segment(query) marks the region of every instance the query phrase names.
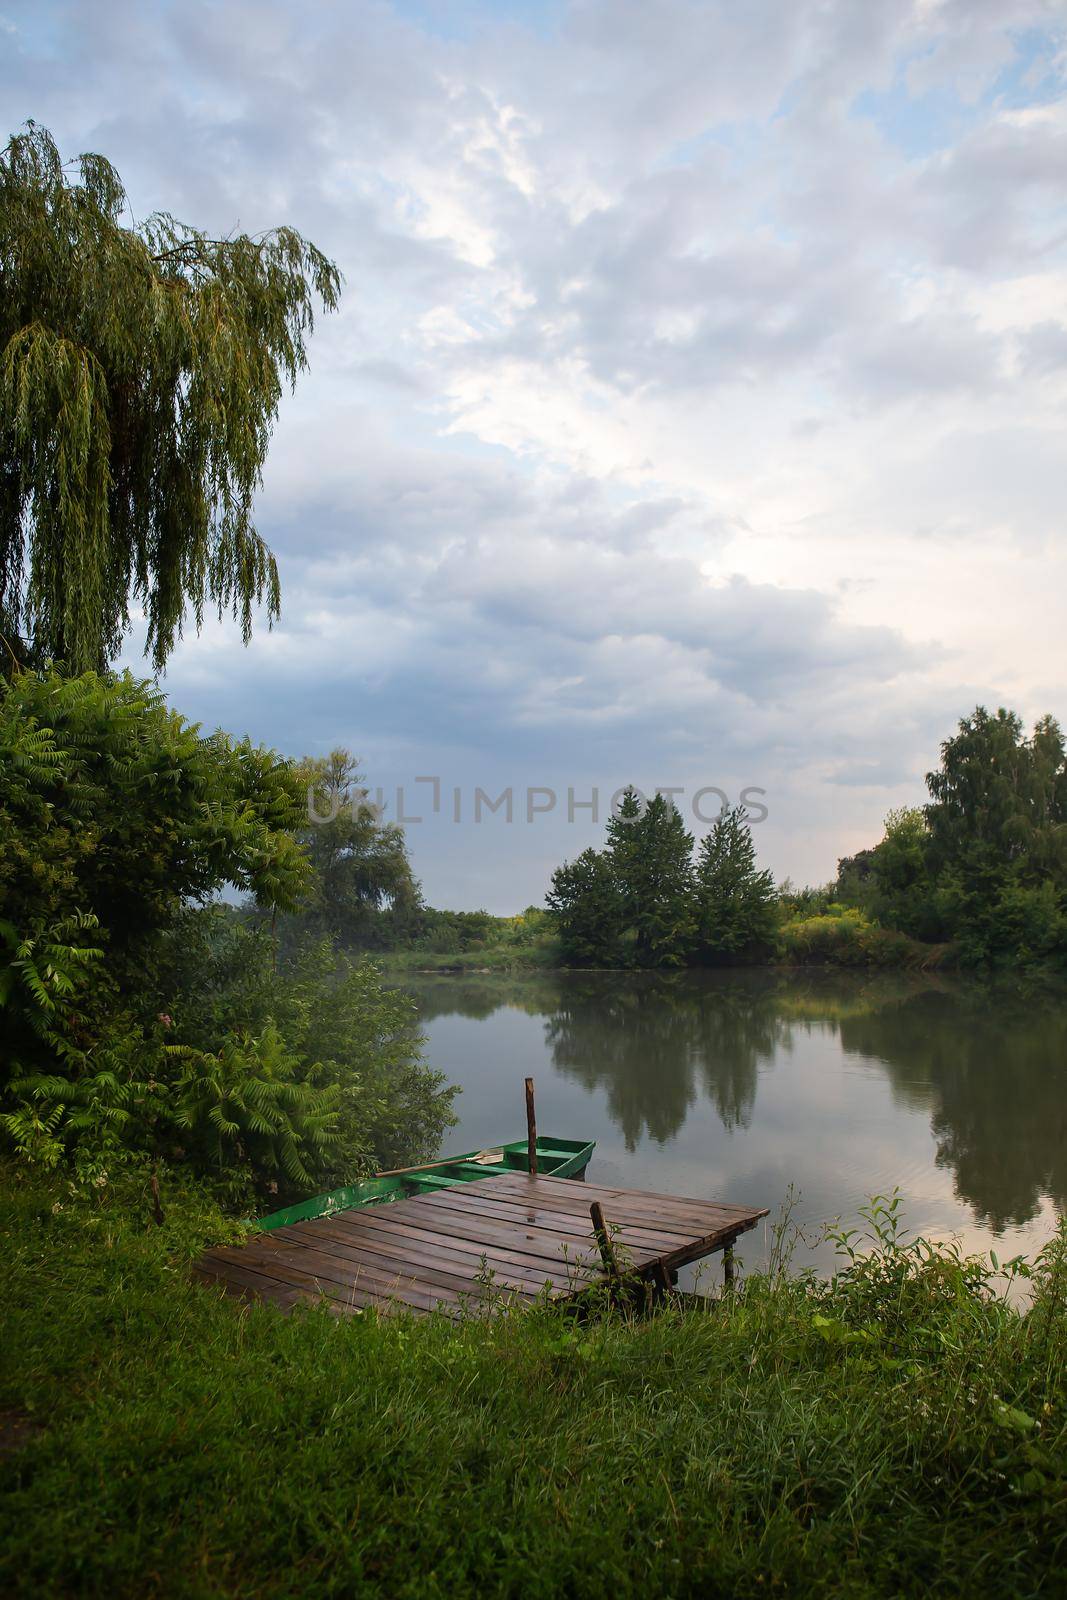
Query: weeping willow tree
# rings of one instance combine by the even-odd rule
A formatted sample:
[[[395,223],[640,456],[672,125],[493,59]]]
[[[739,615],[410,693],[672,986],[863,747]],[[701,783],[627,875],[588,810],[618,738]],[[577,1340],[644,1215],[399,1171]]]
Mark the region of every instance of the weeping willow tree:
[[[315,304],[332,311],[339,301],[338,268],[291,227],[217,240],[162,213],[132,226],[120,177],[104,157],[87,153],[65,166],[48,131],[31,123],[0,152],[0,631],[76,671],[102,666],[118,653],[134,605],[147,617],[147,649],[162,668],[188,614],[201,626],[208,605],[239,620],[247,642],[255,606],[265,603],[269,621],[278,616],[280,593],[275,560],[252,523],[252,507],[283,388],[304,369]]]

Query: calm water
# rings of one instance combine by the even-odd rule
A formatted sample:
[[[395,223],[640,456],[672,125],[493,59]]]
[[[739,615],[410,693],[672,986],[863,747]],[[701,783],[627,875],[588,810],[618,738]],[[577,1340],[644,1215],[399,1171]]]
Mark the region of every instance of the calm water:
[[[1007,1257],[1040,1246],[1067,1201],[1067,990],[1023,992],[899,977],[809,976],[758,971],[726,974],[413,977],[404,984],[420,1006],[428,1060],[463,1088],[447,1149],[465,1149],[519,1137],[524,1133],[523,1077],[535,1076],[539,1131],[597,1140],[589,1180],[782,1208],[792,1185],[799,1194],[792,1215],[812,1241],[832,1218],[851,1223],[867,1197],[900,1186],[910,1228]],[[741,1258],[751,1267],[765,1258],[766,1232],[742,1241]],[[823,1244],[800,1256],[824,1269],[833,1262],[832,1247]]]

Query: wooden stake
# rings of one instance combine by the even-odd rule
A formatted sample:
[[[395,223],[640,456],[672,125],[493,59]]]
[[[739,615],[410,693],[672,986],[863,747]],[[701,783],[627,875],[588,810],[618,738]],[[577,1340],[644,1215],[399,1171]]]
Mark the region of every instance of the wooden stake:
[[[600,1202],[593,1202],[590,1208],[590,1213],[597,1242],[605,1269],[609,1276],[617,1281],[621,1276],[609,1231]]]
[[[723,1272],[725,1288],[732,1288],[735,1281],[735,1266],[733,1248],[732,1244],[727,1244],[723,1250]]]
[[[528,1076],[525,1080],[525,1091],[528,1134],[528,1168],[531,1175],[536,1176],[538,1171],[537,1154],[537,1138],[534,1095],[534,1079]]]
[[[652,1265],[651,1280],[659,1297],[663,1299],[668,1299],[671,1293],[672,1287],[670,1275],[662,1260],[658,1260]]]

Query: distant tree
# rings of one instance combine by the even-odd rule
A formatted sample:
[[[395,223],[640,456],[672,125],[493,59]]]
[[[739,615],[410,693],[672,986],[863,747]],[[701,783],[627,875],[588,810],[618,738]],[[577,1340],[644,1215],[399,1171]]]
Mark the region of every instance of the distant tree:
[[[856,906],[864,909],[868,906],[875,887],[874,870],[875,851],[871,848],[863,848],[853,855],[839,859],[836,879],[833,887],[835,899],[846,905]]]
[[[837,884],[798,886],[787,876],[778,884],[777,899],[780,912],[787,917],[804,919],[824,915],[839,898]]]
[[[940,931],[930,864],[930,836],[925,814],[921,808],[899,808],[887,814],[883,839],[874,850],[866,853],[870,860],[869,890],[861,905],[881,924],[920,939],[937,939]]]
[[[301,918],[349,946],[382,946],[399,942],[417,933],[422,905],[421,888],[412,871],[402,828],[381,823],[364,797],[358,759],[341,747],[323,758],[306,758],[298,767],[298,777],[308,798],[308,807],[297,834],[311,865],[311,891]]]
[[[744,808],[724,809],[701,844],[696,865],[696,893],[699,951],[704,958],[714,962],[727,961],[767,950],[773,942],[777,924],[776,895],[773,874],[757,868],[751,831]]]
[[[1062,732],[1053,717],[1041,718],[1027,740],[1019,717],[1001,708],[994,715],[981,706],[960,722],[957,734],[941,746],[941,767],[926,778],[933,799],[925,812],[930,838],[930,863],[935,882],[935,902],[947,932],[959,943],[964,959],[977,963],[1005,959],[1019,962],[1067,956],[1067,759]]]
[[[608,824],[608,858],[621,899],[624,921],[632,936],[634,959],[639,966],[684,966],[690,955],[696,927],[693,898],[692,837],[686,830],[680,813],[667,797],[657,794],[645,804],[631,788]]]
[[[133,602],[147,614],[147,649],[162,668],[189,610],[199,628],[207,603],[239,617],[247,641],[255,603],[265,602],[269,618],[279,614],[279,582],[274,559],[251,522],[252,509],[283,387],[304,369],[315,298],[329,311],[339,303],[339,269],[292,228],[216,239],[163,213],[126,226],[127,198],[116,170],[100,154],[78,156],[73,180],[49,132],[31,123],[0,152],[0,630],[9,640],[6,662],[25,637],[31,656],[61,660],[72,673],[102,667],[119,652]]]
[[[623,929],[623,901],[610,861],[604,853],[588,848],[571,863],[566,863],[554,872],[546,903],[555,920],[562,953],[566,962],[578,965],[610,966],[618,963]]]

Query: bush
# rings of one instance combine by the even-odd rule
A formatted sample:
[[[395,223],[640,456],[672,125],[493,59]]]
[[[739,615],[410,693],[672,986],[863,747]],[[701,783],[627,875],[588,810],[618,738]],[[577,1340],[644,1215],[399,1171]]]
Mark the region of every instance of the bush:
[[[779,930],[778,958],[792,964],[830,964],[849,967],[885,966],[890,967],[925,965],[936,953],[932,947],[922,945],[895,930],[882,928],[871,922],[857,908],[833,904],[820,914],[785,922]]]
[[[243,1047],[279,1035],[294,1058],[294,1081],[332,1096],[331,1136],[314,1163],[315,1181],[325,1187],[350,1181],[375,1169],[424,1160],[435,1154],[444,1130],[455,1122],[450,1106],[456,1092],[422,1062],[414,1001],[398,990],[385,988],[377,967],[368,960],[354,960],[327,939],[310,941],[276,971],[270,935],[251,927],[223,906],[186,914],[174,928],[163,950],[155,983],[173,1019],[174,1036],[199,1051],[210,1052],[219,1039],[235,1040]]]
[[[254,1186],[291,1192],[431,1152],[450,1116],[439,1078],[422,1068],[409,1004],[384,990],[377,972],[342,962],[327,945],[305,953],[279,973],[269,936],[240,928],[232,912],[205,904],[229,884],[268,906],[293,907],[308,881],[307,864],[292,831],[302,818],[303,792],[292,765],[272,752],[216,734],[206,737],[167,706],[156,688],[128,674],[66,676],[21,672],[3,687],[0,709],[0,1005],[5,1047],[0,1069],[0,1126],[25,1157],[51,1166],[69,1158],[79,1172],[97,1174],[131,1159],[181,1160],[227,1181],[236,1195]]]

